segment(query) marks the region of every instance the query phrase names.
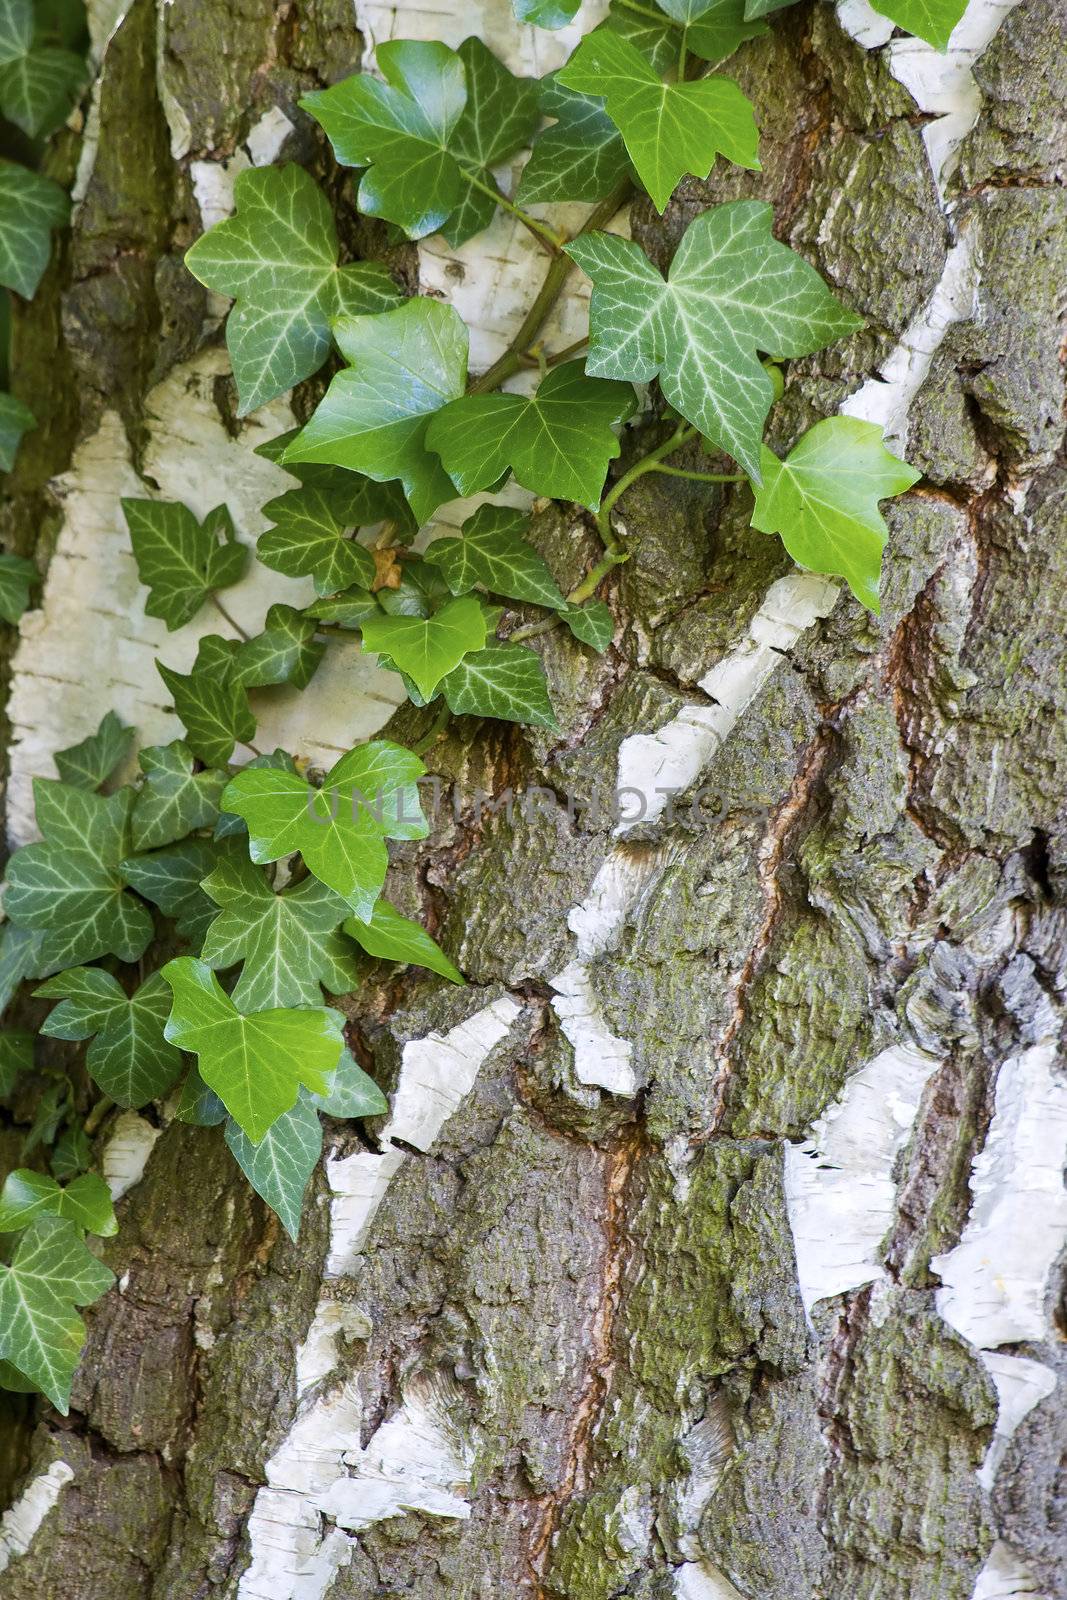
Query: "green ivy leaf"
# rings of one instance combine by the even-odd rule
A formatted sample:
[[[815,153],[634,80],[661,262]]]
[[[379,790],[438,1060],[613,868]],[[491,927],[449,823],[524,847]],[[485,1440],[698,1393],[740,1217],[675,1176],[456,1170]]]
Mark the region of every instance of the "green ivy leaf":
[[[225,505],[216,506],[200,523],[184,504],[124,497],[121,501],[141,582],[151,590],[145,605],[146,615],[162,619],[171,632],[189,622],[214,590],[232,585],[242,576],[249,556],[246,547],[238,542],[231,515]]]
[[[134,802],[132,824],[134,848],[139,851],[172,843],[197,829],[213,826],[219,814],[219,799],[229,777],[228,772],[211,769],[196,771],[193,755],[187,744],[179,740],[165,746],[148,747],[142,750],[139,758],[145,781]]]
[[[174,710],[186,729],[188,747],[209,766],[222,766],[228,761],[237,742],[246,743],[254,737],[256,722],[242,685],[235,680],[236,643],[211,634],[201,641],[192,672],[183,676],[157,661],[157,669],[173,700]]]
[[[309,486],[288,492],[263,506],[263,513],[276,524],[259,537],[256,555],[266,566],[292,577],[312,577],[319,595],[329,595],[356,585],[367,587],[374,581],[376,569],[371,551],[345,535],[345,531],[380,519],[365,512],[373,502],[364,490],[381,495],[381,487],[366,479],[355,476],[354,494],[342,504],[338,495]]]
[[[426,433],[432,414],[464,393],[467,374],[468,330],[454,308],[421,296],[379,316],[342,319],[334,326],[338,346],[353,370],[338,372],[313,416],[287,450],[284,462],[327,462],[362,473],[379,482],[399,478],[417,521],[423,522],[456,491],[436,456],[426,446]]]
[[[53,1176],[62,1181],[77,1176],[89,1166],[91,1159],[91,1146],[82,1124],[68,1125],[52,1149],[49,1160]]]
[[[350,919],[344,923],[344,930],[372,957],[404,964],[414,964],[431,970],[458,984],[465,983],[463,976],[428,933],[418,923],[403,916],[387,900],[379,899],[369,920]]]
[[[796,0],[745,0],[745,19],[752,19],[761,18],[793,5]]]
[[[29,976],[43,976],[55,967],[50,968],[40,955],[47,935],[40,931],[16,926],[8,920],[0,926],[0,1010],[5,1009],[14,996],[22,980]]]
[[[22,1073],[33,1069],[33,1034],[25,1030],[6,1029],[0,1031],[0,1097],[7,1097],[12,1091]]]
[[[374,1081],[359,1067],[350,1051],[346,1049],[342,1054],[329,1095],[312,1097],[323,1112],[337,1119],[352,1119],[382,1114],[388,1111],[388,1101]]]
[[[483,505],[464,523],[461,538],[446,537],[436,540],[426,549],[426,560],[441,569],[453,596],[467,593],[478,584],[495,594],[556,609],[565,608],[566,602],[544,560],[521,535],[528,521],[525,514],[508,507]]]
[[[34,29],[33,0],[4,0],[0,7],[0,66],[6,65],[27,53],[32,48]]]
[[[943,53],[947,49],[952,33],[966,10],[967,0],[871,0],[873,9],[910,33],[924,40]]]
[[[309,174],[296,164],[251,169],[238,174],[234,194],[237,214],[211,228],[185,255],[186,266],[207,287],[235,298],[225,333],[243,415],[268,402],[320,368],[330,349],[330,322],[341,315],[380,312],[396,304],[400,294],[386,270],[374,264],[338,265],[338,240],[330,205]]]
[[[441,687],[450,708],[456,714],[489,717],[554,728],[558,726],[548,694],[543,665],[536,652],[521,645],[504,642],[491,644],[467,655],[443,681]]]
[[[888,532],[877,501],[906,492],[922,475],[885,449],[879,426],[847,416],[835,416],[815,424],[801,439],[783,463],[765,446],[762,453],[763,483],[756,496],[751,525],[764,533],[779,534],[787,551],[798,564],[816,572],[844,577],[856,598],[877,615],[881,559]]]
[[[451,600],[429,618],[384,615],[367,619],[363,626],[363,641],[365,649],[385,652],[402,672],[410,676],[425,699],[429,698],[440,682],[469,651],[481,649],[485,643],[486,623],[480,604],[471,596]]]
[[[12,162],[0,160],[0,286],[11,289],[27,300],[32,298],[51,257],[51,230],[65,226],[69,216],[70,204],[67,194],[53,181]]]
[[[164,915],[175,920],[177,935],[198,947],[218,909],[202,890],[201,881],[214,869],[221,857],[220,852],[234,847],[209,840],[193,838],[185,840],[171,847],[124,860],[121,869],[128,884],[140,894],[157,905]]]
[[[25,433],[36,428],[36,418],[29,408],[8,392],[0,392],[0,472],[8,472],[12,470],[21,440]]]
[[[517,481],[533,493],[554,499],[573,500],[594,510],[598,508],[609,462],[617,457],[621,448],[613,428],[632,414],[636,404],[631,386],[586,377],[582,360],[566,362],[548,372],[532,397],[509,393],[466,395],[445,406],[429,423],[426,442],[438,455],[460,493],[466,495],[496,485],[511,468]]]
[[[9,1173],[0,1192],[0,1233],[20,1230],[42,1215],[65,1218],[86,1231],[104,1237],[117,1233],[117,1223],[108,1186],[100,1175],[94,1172],[87,1173],[63,1187],[53,1177],[28,1169],[17,1169]]]
[[[561,613],[561,617],[575,637],[581,642],[590,646],[599,653],[606,651],[614,637],[614,619],[608,607],[601,601],[590,601],[583,604],[569,604]]]
[[[194,1126],[209,1127],[217,1126],[227,1120],[226,1109],[219,1097],[203,1081],[198,1070],[194,1065],[185,1079],[175,1112],[178,1120]]]
[[[294,773],[275,769],[246,767],[234,777],[223,796],[223,805],[246,820],[252,860],[263,865],[299,851],[312,874],[342,897],[356,915],[368,917],[383,885],[388,862],[384,838],[424,838],[428,832],[415,784],[426,768],[416,755],[388,741],[372,741],[343,755],[326,777],[321,789],[315,789]]]
[[[321,621],[345,628],[356,630],[361,629],[365,620],[378,614],[380,607],[374,594],[365,589],[355,588],[329,598],[321,599],[306,609],[306,614]]]
[[[234,654],[233,682],[247,688],[289,683],[302,690],[313,676],[324,654],[325,645],[315,642],[316,625],[314,621],[287,604],[275,604],[268,609],[263,633],[241,643]]]
[[[245,764],[242,770],[246,771],[253,770],[283,771],[293,775],[297,773],[296,765],[291,755],[279,748],[271,752],[265,752]],[[215,840],[224,841],[234,837],[248,835],[244,819],[234,813],[223,810],[215,827]]]
[[[710,62],[718,62],[733,54],[740,44],[769,31],[765,24],[756,19],[761,13],[746,8],[745,0],[655,0],[661,10],[683,30],[685,47],[688,52]],[[680,45],[675,31],[671,47],[676,55]],[[780,4],[792,4],[794,0],[772,0],[775,8]]]
[[[611,235],[595,234],[573,240],[567,250],[593,280],[589,370],[600,376],[646,383],[658,374],[666,401],[716,445],[730,452],[758,483],[761,435],[773,394],[772,381],[756,355],[761,350],[777,359],[809,353],[861,326],[862,320],[840,306],[813,268],[771,236],[772,208],[763,202],[737,201],[711,208],[691,222],[675,255],[667,283],[637,244]]]
[[[706,179],[719,153],[738,166],[758,171],[758,137],[752,105],[733,81],[716,77],[666,84],[636,47],[614,30],[599,29],[585,38],[559,75],[559,82],[581,93],[602,97],[608,114],[619,129],[635,169],[659,211],[663,212],[680,178],[688,173]]]
[[[375,597],[381,610],[392,616],[409,616],[427,618],[449,599],[450,589],[441,570],[426,559],[404,561],[401,580],[397,588],[383,588],[378,590]]]
[[[491,168],[528,142],[539,119],[537,83],[514,77],[479,40],[470,37],[457,52],[438,42],[390,41],[378,46],[375,59],[384,81],[359,73],[324,91],[305,96],[300,103],[325,129],[339,162],[365,169],[357,191],[360,211],[398,224],[413,240],[439,230],[456,247],[488,224],[495,210],[497,189]]]
[[[0,558],[0,618],[9,623],[16,624],[29,605],[31,588],[40,582],[40,576],[34,563],[18,556],[3,554]]]
[[[310,1098],[302,1092],[292,1109],[284,1113],[271,1125],[258,1143],[253,1143],[232,1118],[228,1119],[225,1131],[226,1142],[238,1164],[255,1191],[278,1216],[290,1237],[295,1241],[298,1237],[304,1197],[309,1179],[320,1157],[322,1148],[322,1130],[318,1112]]]
[[[73,1308],[93,1302],[112,1285],[115,1275],[89,1252],[76,1225],[65,1219],[43,1215],[20,1238],[10,1265],[0,1265],[0,1359],[11,1364],[21,1376],[41,1390],[63,1415],[67,1414],[71,1382],[85,1338],[84,1324]]]
[[[161,969],[174,994],[174,1005],[164,1033],[172,1044],[197,1054],[200,1074],[207,1086],[216,1092],[239,1127],[254,1143],[260,1140],[274,1121],[294,1106],[301,1086],[326,1094],[343,1048],[343,1016],[325,1007],[304,1010],[272,1009],[244,1016],[224,992],[208,965],[189,957],[177,957]]]
[[[517,203],[524,206],[538,203],[597,202],[611,193],[631,169],[623,140],[599,98],[580,94],[559,83],[555,73],[541,82],[541,107],[543,115],[556,120],[534,137],[530,158],[524,167],[516,194]]]
[[[110,954],[124,961],[136,961],[150,942],[153,931],[151,914],[127,893],[119,864],[129,851],[132,792],[127,789],[106,797],[56,781],[39,779],[34,782],[37,822],[44,840],[16,851],[8,864],[5,909],[11,920],[22,927],[46,931],[38,955],[38,964],[46,970],[77,964]]]
[[[254,453],[272,461],[297,480],[303,489],[313,491],[327,502],[330,513],[342,527],[362,527],[385,520],[395,521],[404,533],[414,532],[417,527],[400,485],[396,481],[377,482],[361,474],[338,466],[315,462],[290,462],[285,460],[286,452],[302,431],[295,428],[274,437],[256,448]],[[293,509],[302,491],[294,490],[268,503],[262,510],[273,517],[292,496]],[[284,514],[288,515],[291,506],[287,503]]]
[[[222,861],[201,885],[220,910],[207,933],[201,954],[203,962],[217,970],[244,963],[232,997],[244,1012],[287,1006],[319,1006],[322,999],[320,985],[332,994],[347,994],[357,986],[359,974],[355,951],[337,930],[349,911],[346,901],[313,876],[276,895],[266,880],[262,870],[245,857]]]
[[[549,30],[557,30],[565,26],[575,18],[582,0],[512,0],[514,14],[519,21]]]
[[[86,76],[85,62],[72,52],[54,47],[44,46],[31,49],[27,53],[0,66],[0,112],[30,137],[52,132],[68,116]]]
[[[170,993],[159,972],[149,976],[130,997],[113,976],[97,968],[75,967],[56,976],[34,991],[37,997],[60,999],[40,1029],[43,1036],[72,1041],[92,1039],[86,1055],[86,1068],[100,1089],[123,1107],[138,1108],[164,1095],[181,1071],[181,1053],[165,1040],[163,1030],[170,1011]]]
[[[108,711],[101,720],[96,732],[68,748],[57,752],[54,759],[61,780],[67,784],[92,790],[102,787],[112,775],[116,768],[127,756],[134,738],[134,730],[123,723],[114,711]]]

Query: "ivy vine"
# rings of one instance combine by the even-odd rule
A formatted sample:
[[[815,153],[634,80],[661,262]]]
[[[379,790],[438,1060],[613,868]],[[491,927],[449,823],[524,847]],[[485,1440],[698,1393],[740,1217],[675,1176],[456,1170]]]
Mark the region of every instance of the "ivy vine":
[[[779,363],[815,352],[863,325],[802,258],[773,237],[771,207],[745,200],[713,206],[688,225],[666,277],[612,222],[637,192],[663,212],[683,175],[707,176],[717,160],[759,168],[754,107],[719,65],[791,0],[614,0],[609,15],[544,82],[516,77],[476,38],[459,47],[398,39],[377,48],[376,66],[302,100],[342,166],[357,169],[356,205],[411,241],[439,232],[452,247],[477,237],[501,207],[533,235],[544,256],[544,279],[510,347],[486,372],[469,372],[469,330],[452,304],[406,293],[381,263],[344,260],[329,202],[309,172],[292,164],[242,172],[233,216],[206,231],[185,258],[197,280],[232,300],[225,335],[242,415],[289,391],[336,354],[341,361],[306,425],[260,448],[296,485],[270,501],[255,558],[272,571],[310,581],[317,598],[303,607],[274,603],[251,638],[230,619],[224,595],[250,560],[224,502],[204,517],[147,493],[121,502],[149,614],[177,630],[212,605],[229,629],[203,638],[190,671],[157,665],[185,738],[140,750],[133,780],[116,784],[136,737],[109,711],[94,734],[55,756],[58,777],[34,784],[39,841],[15,851],[8,863],[0,957],[0,1003],[27,981],[52,1005],[39,1034],[85,1045],[84,1066],[98,1093],[89,1106],[68,1066],[41,1065],[23,1161],[49,1148],[51,1173],[20,1166],[0,1190],[0,1385],[39,1390],[64,1411],[85,1332],[78,1312],[113,1281],[85,1240],[115,1233],[111,1195],[91,1162],[114,1110],[163,1103],[169,1116],[219,1127],[248,1180],[296,1238],[306,1184],[322,1152],[322,1115],[358,1119],[387,1109],[383,1094],[346,1049],[343,1014],[327,1001],[355,989],[368,959],[420,966],[455,984],[464,977],[426,931],[383,899],[391,842],[428,835],[418,789],[425,754],[453,716],[490,717],[553,729],[557,725],[535,636],[562,624],[580,648],[608,649],[614,624],[597,588],[630,554],[616,508],[637,479],[652,472],[751,489],[751,526],[780,539],[800,566],[839,577],[875,612],[886,529],[878,502],[907,490],[919,475],[887,450],[877,426],[839,415],[815,423],[783,460],[764,441],[768,416],[783,387]],[[258,751],[252,691],[307,685],[327,651],[358,642],[399,678],[414,705],[436,707],[417,750],[374,738],[317,775],[284,751]],[[68,6],[0,0],[0,113],[35,140],[63,121],[86,76]],[[534,495],[584,506],[604,552],[568,594],[526,537],[527,514],[492,502],[418,553],[413,539],[446,501],[503,488],[510,478]],[[65,192],[29,164],[0,160],[0,285],[27,299],[34,293],[70,206]],[[588,337],[566,350],[546,349],[543,330],[559,298],[579,271],[592,282]],[[883,0],[876,10],[943,49],[965,0]],[[612,480],[624,428],[652,380],[658,442]],[[0,1093],[15,1094],[34,1070],[34,1035],[12,1026],[0,1032]],[[0,617],[14,623],[30,601],[33,564],[0,555]],[[0,467],[9,468],[32,415],[16,397],[0,394]],[[577,14],[577,0],[513,0],[518,20],[558,28]],[[494,172],[519,150],[529,152],[514,194],[504,193]],[[551,207],[580,201],[593,209],[569,237]],[[516,628],[515,605],[540,607],[543,617]]]

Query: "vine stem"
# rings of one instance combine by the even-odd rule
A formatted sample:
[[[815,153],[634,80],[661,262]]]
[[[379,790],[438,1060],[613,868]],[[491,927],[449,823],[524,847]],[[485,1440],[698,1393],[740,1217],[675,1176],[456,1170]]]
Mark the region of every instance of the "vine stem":
[[[617,501],[640,477],[655,469],[659,462],[696,436],[697,430],[690,425],[682,423],[675,430],[661,445],[638,461],[618,479],[604,498],[596,518],[596,525],[606,549],[610,552],[622,547],[611,529],[610,514]]]
[[[432,724],[425,734],[410,747],[414,754],[421,756],[427,752],[444,732],[451,718],[451,711],[442,693],[439,706]]]
[[[493,199],[496,204],[515,217],[555,256],[559,254],[565,241],[555,231],[525,210],[503,195],[497,189],[478,178],[475,174],[464,168],[464,175],[471,186]]]
[[[533,344],[561,294],[567,279],[575,264],[561,251],[555,255],[539,291],[519,329],[506,350],[488,370],[469,384],[467,393],[476,394],[491,392],[521,368],[523,357]],[[583,234],[602,228],[618,211],[632,192],[632,183],[626,178],[591,213],[578,233]]]
[[[251,637],[229,612],[218,598],[214,590],[211,594],[212,603],[224,619],[242,640],[248,641]]]

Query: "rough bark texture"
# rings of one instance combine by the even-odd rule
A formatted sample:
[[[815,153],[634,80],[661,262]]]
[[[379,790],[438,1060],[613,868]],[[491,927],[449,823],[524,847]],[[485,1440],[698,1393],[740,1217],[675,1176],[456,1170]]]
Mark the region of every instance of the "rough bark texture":
[[[408,1043],[446,1032],[509,993],[522,1009],[429,1150],[407,1149],[359,1248],[325,1292],[337,1306],[337,1365],[302,1389],[298,1415],[321,1417],[321,1450],[341,1396],[353,1417],[343,1473],[367,1476],[378,1434],[418,1412],[428,1430],[389,1513],[340,1535],[312,1504],[299,1582],[288,1557],[244,1596],[493,1600],[497,1597],[968,1600],[994,1546],[1010,1586],[978,1593],[1066,1592],[1064,1470],[1055,1390],[1031,1408],[985,1483],[977,1479],[999,1411],[990,1363],[945,1315],[937,1267],[962,1240],[994,1115],[1011,1113],[1002,1072],[1057,1041],[1067,972],[1067,695],[1063,619],[1067,548],[1063,381],[1067,36],[1062,0],[1022,0],[975,69],[984,101],[949,191],[981,265],[978,314],[950,328],[911,412],[907,449],[924,482],[893,509],[880,620],[845,596],[797,639],[698,779],[721,803],[696,823],[685,805],[613,841],[610,819],[447,809],[428,845],[398,850],[393,899],[424,916],[472,981],[460,994],[424,975],[383,973],[347,1003],[359,1056],[392,1090]],[[74,1474],[1,1582],[6,1600],[230,1600],[271,1539],[261,1485],[298,1417],[295,1363],[319,1299],[330,1221],[325,1177],[316,1180],[296,1247],[250,1191],[215,1131],[169,1124],[120,1209],[120,1233],[105,1252],[121,1283],[95,1310],[70,1418],[10,1396],[2,1470],[12,1500],[58,1460]],[[202,347],[205,298],[180,261],[200,227],[189,162],[227,160],[272,105],[297,126],[283,153],[327,173],[345,213],[347,192],[294,100],[356,67],[361,46],[347,1],[135,0],[108,45],[99,94],[99,145],[71,236],[15,330],[19,389],[42,423],[25,441],[3,515],[6,545],[47,561],[61,511],[48,486],[108,407],[119,411],[137,462],[150,388]],[[764,171],[686,182],[663,218],[635,206],[634,235],[663,263],[691,217],[711,201],[752,194],[774,201],[779,236],[807,254],[869,325],[848,343],[792,366],[775,442],[783,446],[877,371],[940,280],[952,236],[923,145],[923,117],[884,59],[852,42],[827,5],[798,5],[738,55],[731,70],[758,107]],[[609,587],[617,642],[601,659],[555,633],[540,640],[564,736],[459,721],[431,765],[462,794],[538,785],[585,800],[613,782],[620,742],[710,702],[697,681],[743,642],[771,584],[793,571],[778,542],[749,531],[745,495],[646,477],[620,508],[634,555]],[[856,1090],[860,1068],[870,1072],[870,1119],[848,1157],[861,1163],[895,1116],[880,1181],[889,1191],[868,1262],[849,1236],[867,1195],[859,1169],[842,1211],[824,1216],[826,1250],[858,1251],[840,1292],[803,1294],[798,1145]],[[550,983],[576,956],[569,920],[612,850],[632,887],[613,940],[585,963],[604,1026],[630,1046],[637,1093],[615,1095],[579,1078]],[[596,544],[580,513],[548,509],[532,529],[565,584],[582,574]],[[993,1338],[1000,1355],[1063,1368],[1054,1279],[1047,1330]],[[429,1514],[424,1483],[452,1459],[449,1514]],[[80,140],[65,132],[49,159],[69,178]],[[334,1156],[359,1155],[361,1133],[333,1125]],[[226,427],[239,431],[229,379],[214,391]],[[1048,1191],[1014,1213],[1037,1226]],[[390,726],[402,738],[424,725],[409,710]],[[188,124],[187,153],[170,152],[177,124]]]

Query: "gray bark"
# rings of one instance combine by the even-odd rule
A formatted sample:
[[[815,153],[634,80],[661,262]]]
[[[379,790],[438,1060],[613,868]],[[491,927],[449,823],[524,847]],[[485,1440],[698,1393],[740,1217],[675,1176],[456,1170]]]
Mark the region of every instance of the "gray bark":
[[[924,120],[884,59],[853,44],[828,6],[800,4],[739,53],[730,70],[758,107],[764,171],[685,181],[663,219],[637,204],[633,232],[660,263],[708,202],[754,194],[774,202],[777,227],[868,320],[861,335],[792,366],[773,442],[783,447],[876,372],[937,287],[956,228],[973,229],[981,271],[979,314],[949,329],[911,411],[908,456],[925,474],[919,489],[893,506],[880,620],[843,595],[791,648],[700,777],[725,814],[693,822],[686,807],[626,835],[621,856],[642,877],[614,947],[588,964],[605,1025],[630,1045],[639,1092],[620,1096],[580,1081],[549,983],[576,955],[568,918],[614,846],[608,818],[588,827],[560,810],[477,815],[471,794],[538,784],[585,799],[612,782],[620,741],[708,703],[697,682],[742,642],[772,583],[793,571],[778,543],[749,530],[746,495],[646,477],[622,506],[633,557],[608,586],[617,643],[602,659],[553,634],[542,647],[563,736],[462,721],[433,752],[432,767],[465,798],[426,844],[399,849],[390,897],[425,919],[471,980],[460,993],[425,975],[384,970],[347,1002],[353,1047],[387,1090],[396,1088],[405,1044],[448,1030],[509,994],[522,1010],[429,1150],[406,1152],[354,1263],[326,1291],[340,1307],[339,1364],[299,1399],[300,1416],[348,1388],[362,1446],[420,1406],[436,1432],[411,1473],[448,1443],[465,1470],[452,1490],[470,1516],[399,1510],[339,1537],[313,1508],[308,1540],[333,1539],[332,1600],[544,1597],[968,1600],[994,1545],[1050,1598],[1067,1590],[1059,1391],[1028,1411],[988,1486],[977,1479],[998,1412],[989,1363],[943,1314],[934,1260],[958,1246],[972,1211],[972,1164],[986,1145],[1009,1063],[1058,1035],[1067,965],[1063,606],[1067,561],[1063,378],[1067,33],[1058,0],[1022,0],[977,66],[982,115],[963,145],[947,220],[922,142]],[[74,1475],[2,1581],[5,1600],[233,1597],[254,1553],[256,1496],[298,1416],[295,1364],[320,1296],[330,1226],[326,1176],[317,1176],[296,1247],[246,1185],[218,1135],[168,1124],[105,1252],[121,1286],[95,1308],[70,1418],[10,1396],[1,1468],[12,1500],[59,1459]],[[137,460],[150,387],[201,346],[205,302],[180,257],[200,229],[188,163],[230,157],[264,110],[279,104],[299,127],[283,152],[329,178],[352,250],[376,246],[295,100],[356,66],[360,43],[343,0],[231,3],[134,0],[104,58],[98,155],[71,236],[15,330],[20,389],[42,424],[25,442],[3,512],[5,545],[47,560],[61,514],[49,485],[108,407],[118,409]],[[890,1218],[867,1275],[803,1311],[786,1156],[854,1086],[857,1072],[895,1047],[917,1051],[928,1066],[888,1169]],[[566,586],[585,571],[596,541],[577,511],[546,509],[531,533]],[[997,1341],[998,1353],[1062,1368],[1062,1278],[1051,1277],[1047,1335]],[[189,154],[173,159],[160,84],[190,124]],[[877,1075],[860,1156],[890,1112]],[[333,1155],[358,1154],[364,1133],[334,1124]],[[72,176],[80,140],[69,132],[49,159]],[[219,379],[216,404],[234,430],[234,390]],[[423,723],[402,711],[389,732],[412,737]],[[272,1594],[311,1596],[279,1570]],[[1027,1227],[1057,1201],[1032,1195]],[[827,1222],[828,1250],[851,1224]]]

